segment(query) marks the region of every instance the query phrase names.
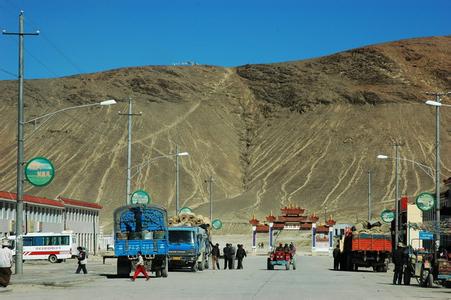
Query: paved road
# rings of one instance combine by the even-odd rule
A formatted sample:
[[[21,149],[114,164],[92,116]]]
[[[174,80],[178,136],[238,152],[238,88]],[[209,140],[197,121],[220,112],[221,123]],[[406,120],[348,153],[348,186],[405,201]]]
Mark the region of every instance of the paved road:
[[[224,299],[232,300],[241,299],[344,299],[348,300],[367,299],[451,299],[451,290],[442,288],[427,289],[416,286],[391,286],[393,272],[383,273],[374,273],[369,271],[345,272],[329,270],[331,259],[327,257],[318,257],[304,256],[298,257],[298,269],[294,271],[279,270],[267,271],[265,257],[246,257],[244,270],[222,270],[218,271],[208,270],[196,273],[186,272],[170,272],[168,278],[151,278],[150,282],[140,278],[135,282],[122,278],[115,278],[115,260],[110,260],[103,266],[100,261],[90,261],[88,268],[90,275],[73,275],[76,266],[74,261],[58,264],[49,264],[45,262],[24,264],[26,274],[23,278],[13,277],[13,284],[5,291],[0,292],[0,299],[22,299],[26,300],[43,299],[79,300],[98,299],[120,300],[141,299]]]

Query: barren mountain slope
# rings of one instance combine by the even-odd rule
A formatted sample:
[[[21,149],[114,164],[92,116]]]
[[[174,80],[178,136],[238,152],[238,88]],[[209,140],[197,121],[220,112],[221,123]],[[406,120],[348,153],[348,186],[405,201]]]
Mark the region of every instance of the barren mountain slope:
[[[250,65],[234,68],[204,66],[128,68],[56,79],[27,81],[25,86],[26,120],[65,107],[111,98],[121,101],[117,106],[76,110],[56,115],[33,133],[33,126],[27,127],[25,157],[46,156],[52,160],[58,172],[54,180],[48,187],[36,188],[26,185],[26,193],[50,197],[59,195],[101,203],[104,207],[101,220],[106,229],[110,228],[112,210],[125,202],[127,118],[117,113],[127,110],[128,97],[132,97],[135,111],[142,111],[142,116],[134,117],[132,158],[133,166],[158,156],[175,153],[175,145],[191,154],[180,158],[181,174],[181,205],[193,207],[199,213],[208,214],[208,195],[204,181],[210,174],[214,177],[213,192],[214,216],[227,221],[246,222],[253,213],[260,219],[272,209],[275,213],[280,206],[293,202],[321,215],[325,209],[342,221],[366,216],[367,186],[367,170],[373,171],[372,193],[375,213],[392,205],[394,194],[394,161],[376,161],[377,154],[394,155],[393,141],[403,143],[400,156],[434,166],[434,109],[424,104],[425,91],[451,91],[451,37],[435,37],[409,40],[361,48],[311,60],[267,65]],[[17,82],[3,80],[0,84],[1,105],[0,190],[15,191],[16,127]],[[143,188],[151,194],[154,202],[164,205],[172,215],[175,205],[175,159],[171,157],[156,159],[133,173],[132,190]],[[403,160],[401,166],[401,190],[403,194],[415,195],[434,186],[433,180],[420,169]],[[445,107],[442,111],[442,176],[451,176],[451,137],[449,124],[451,113]],[[234,225],[228,225],[228,230],[235,230]]]

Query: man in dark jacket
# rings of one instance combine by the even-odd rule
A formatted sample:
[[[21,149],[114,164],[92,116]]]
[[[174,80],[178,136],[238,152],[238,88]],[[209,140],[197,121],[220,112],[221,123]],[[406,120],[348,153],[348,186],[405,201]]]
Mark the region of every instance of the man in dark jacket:
[[[86,266],[87,262],[87,255],[85,251],[82,247],[77,247],[78,252],[79,252],[77,257],[78,261],[78,266],[76,272],[78,275],[82,269],[83,271],[84,272],[82,273],[87,274],[87,270]]]
[[[334,270],[339,270],[340,258],[340,249],[338,244],[337,244],[335,249],[333,251],[334,266]]]
[[[238,261],[237,269],[243,269],[243,265],[242,264],[243,258],[247,256],[245,249],[244,249],[242,244],[238,244],[237,247],[238,248],[236,254],[236,258]]]
[[[224,270],[228,268],[227,267],[229,259],[228,260],[229,256],[229,244],[226,243],[226,245],[223,249],[224,265]]]
[[[400,244],[399,242],[398,247],[394,253],[393,252],[393,257],[392,259],[395,266],[394,273],[393,282],[394,286],[396,284],[400,285],[402,281],[402,277],[404,261],[404,246],[401,242]]]
[[[219,245],[217,242],[214,246],[210,241],[210,244],[212,247],[211,251],[212,259],[213,270],[217,269],[216,268],[216,266],[218,270],[220,269],[219,262],[220,252]]]

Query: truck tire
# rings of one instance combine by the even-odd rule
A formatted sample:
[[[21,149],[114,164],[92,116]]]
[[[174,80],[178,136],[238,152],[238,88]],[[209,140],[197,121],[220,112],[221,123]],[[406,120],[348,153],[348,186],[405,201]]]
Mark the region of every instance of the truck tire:
[[[286,270],[290,270],[290,265],[288,261],[285,266],[286,268]]]
[[[131,268],[131,264],[127,257],[118,257],[117,260],[117,276],[120,277],[128,277],[130,276]]]
[[[270,258],[267,258],[267,270],[273,270],[273,264],[272,266]]]

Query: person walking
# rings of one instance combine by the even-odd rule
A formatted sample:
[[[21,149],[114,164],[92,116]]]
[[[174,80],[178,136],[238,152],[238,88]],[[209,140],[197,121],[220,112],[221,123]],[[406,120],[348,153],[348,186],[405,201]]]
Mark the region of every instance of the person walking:
[[[211,251],[212,259],[213,270],[216,270],[216,266],[219,271],[220,269],[219,263],[220,251],[219,245],[217,242],[214,246],[210,241],[210,244],[212,247]]]
[[[340,255],[341,255],[340,251],[339,244],[337,244],[335,249],[333,251],[334,266],[334,270],[339,270],[340,260]]]
[[[131,280],[134,281],[141,272],[145,277],[147,282],[150,278],[146,271],[144,264],[144,261],[141,250],[140,252],[139,250],[137,253],[137,260],[138,260],[135,266],[135,271],[133,276]]]
[[[393,255],[393,262],[395,266],[394,270],[393,285],[397,284],[401,286],[403,270],[404,258],[404,247],[403,243],[399,243],[397,248]]]
[[[247,255],[245,249],[244,249],[242,244],[238,244],[237,247],[238,248],[236,254],[236,258],[238,261],[237,269],[243,269],[243,265],[242,262],[245,256],[246,257]]]
[[[11,249],[9,247],[9,243],[7,239],[4,239],[1,243],[2,247],[0,250],[0,286],[2,287],[6,287],[9,285],[10,279],[12,272],[11,273],[11,268],[13,261],[13,257]]]
[[[87,270],[86,266],[87,262],[87,255],[85,251],[81,246],[77,247],[78,253],[77,257],[78,261],[78,266],[76,272],[76,274],[79,274],[82,269],[83,271],[84,272],[82,273],[87,274]]]
[[[229,245],[227,242],[225,246],[223,249],[224,266],[224,270],[227,269],[229,258],[228,260],[229,256]],[[229,267],[230,269],[230,266]]]

